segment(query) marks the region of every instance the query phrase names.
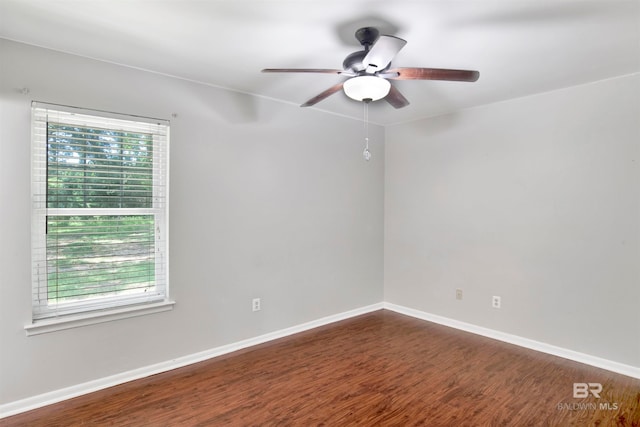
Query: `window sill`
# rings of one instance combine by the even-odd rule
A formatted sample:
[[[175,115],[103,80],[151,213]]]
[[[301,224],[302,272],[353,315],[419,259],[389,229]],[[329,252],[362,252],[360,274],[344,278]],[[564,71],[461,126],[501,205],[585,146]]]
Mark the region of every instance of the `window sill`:
[[[29,324],[24,327],[27,336],[31,336],[79,327],[118,320],[161,312],[172,310],[175,303],[174,301],[163,301],[158,303],[127,307],[96,312],[62,317],[60,318],[46,319]]]

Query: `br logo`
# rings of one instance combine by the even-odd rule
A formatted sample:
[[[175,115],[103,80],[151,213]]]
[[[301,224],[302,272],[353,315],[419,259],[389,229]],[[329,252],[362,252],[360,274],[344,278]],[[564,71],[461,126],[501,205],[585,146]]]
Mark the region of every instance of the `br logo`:
[[[573,398],[588,398],[590,393],[592,395],[596,398],[600,398],[600,394],[603,388],[600,383],[573,383]]]

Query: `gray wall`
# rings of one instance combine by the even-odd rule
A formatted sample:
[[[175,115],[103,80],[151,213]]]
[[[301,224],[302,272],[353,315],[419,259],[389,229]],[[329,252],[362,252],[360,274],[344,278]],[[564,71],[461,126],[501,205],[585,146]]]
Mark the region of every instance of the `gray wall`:
[[[357,121],[194,83],[0,40],[0,379],[0,404],[6,403],[177,358],[385,300],[389,302],[640,367],[640,178],[639,75],[630,76],[492,105],[427,120],[383,128],[372,126],[374,160],[362,161],[362,125]],[[30,337],[22,329],[30,320],[30,100],[42,101],[171,119],[171,293],[177,304],[173,311]],[[251,313],[250,299],[262,297],[263,311]],[[503,309],[490,308],[491,295],[502,295]],[[464,290],[464,300],[454,300],[456,287]]]
[[[467,110],[456,114],[386,128],[385,145],[385,301],[638,367],[640,359],[640,74],[609,80]],[[498,310],[491,307],[491,295],[502,296],[502,308]],[[455,288],[463,289],[463,301],[455,300]]]
[[[363,137],[360,122],[307,109],[105,63],[0,40],[0,403],[5,403],[184,356],[383,301],[383,187],[384,131],[375,125],[371,127],[374,157],[368,164],[362,159]],[[30,320],[30,104],[33,100],[171,119],[170,250],[171,296],[177,303],[173,311],[26,338],[23,328]],[[251,298],[262,297],[262,310],[254,314],[251,310]],[[19,92],[24,87],[31,89],[27,96]]]

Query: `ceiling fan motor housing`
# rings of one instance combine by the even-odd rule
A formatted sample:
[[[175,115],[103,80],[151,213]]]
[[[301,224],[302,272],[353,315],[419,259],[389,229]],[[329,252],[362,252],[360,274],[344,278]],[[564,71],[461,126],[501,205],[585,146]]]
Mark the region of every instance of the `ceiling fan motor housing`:
[[[355,37],[364,48],[364,50],[351,53],[347,56],[343,62],[343,69],[346,71],[351,71],[360,75],[365,74],[366,67],[363,63],[364,58],[366,57],[370,49],[380,37],[380,33],[379,30],[373,27],[364,27],[357,30],[355,34]],[[390,66],[390,62],[386,68],[387,70]]]
[[[354,52],[348,55],[345,59],[343,63],[343,69],[346,71],[352,71],[356,73],[360,72],[365,70],[365,66],[363,64],[363,58],[367,55],[368,51],[365,50],[361,51]]]

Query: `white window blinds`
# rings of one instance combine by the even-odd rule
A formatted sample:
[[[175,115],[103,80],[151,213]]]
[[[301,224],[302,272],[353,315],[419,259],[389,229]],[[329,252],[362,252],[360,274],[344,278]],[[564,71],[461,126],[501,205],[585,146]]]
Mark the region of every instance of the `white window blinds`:
[[[168,299],[167,195],[169,126],[167,121],[126,116],[39,103],[32,105],[32,190],[33,210],[32,233],[32,287],[34,320],[139,304],[154,303]]]

